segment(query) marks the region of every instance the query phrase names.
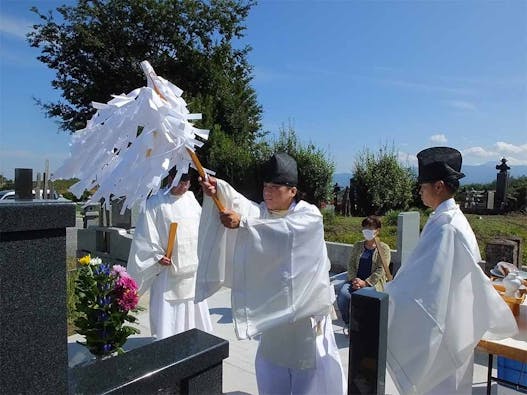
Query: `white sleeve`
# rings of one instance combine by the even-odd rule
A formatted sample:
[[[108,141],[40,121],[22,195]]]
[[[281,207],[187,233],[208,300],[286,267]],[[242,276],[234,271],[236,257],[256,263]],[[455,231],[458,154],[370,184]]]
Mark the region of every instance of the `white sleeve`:
[[[158,263],[164,254],[164,248],[161,241],[157,226],[157,221],[162,221],[162,218],[157,218],[155,208],[148,204],[146,210],[141,214],[136,227],[129,254],[127,269],[128,273],[135,279],[139,286],[139,294],[142,294],[149,289],[155,277],[162,268]]]
[[[206,196],[204,198],[199,228],[198,247],[198,268],[197,272],[195,302],[200,302],[211,296],[223,286],[230,287],[232,282],[232,258],[238,230],[225,228],[220,222],[218,210],[213,201],[210,197]],[[259,216],[259,209],[257,205],[240,194],[224,181],[218,178],[217,183],[218,197],[227,209],[231,209],[244,216]]]

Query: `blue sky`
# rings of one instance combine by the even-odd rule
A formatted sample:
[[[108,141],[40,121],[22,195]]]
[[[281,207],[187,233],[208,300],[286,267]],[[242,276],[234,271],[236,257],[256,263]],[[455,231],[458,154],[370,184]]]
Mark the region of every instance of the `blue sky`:
[[[511,166],[518,164],[527,165],[527,1],[264,1],[253,8],[247,22],[246,35],[242,42],[253,47],[248,59],[254,67],[254,86],[263,109],[263,128],[274,134],[284,125],[292,125],[303,144],[310,142],[324,149],[335,162],[337,172],[351,172],[356,158],[366,147],[373,151],[385,145],[394,146],[403,163],[415,164],[415,154],[422,149],[435,145],[448,145],[463,151],[464,163],[473,165],[506,158]],[[58,99],[58,92],[51,89],[52,72],[36,60],[38,50],[28,47],[24,35],[37,18],[27,10],[34,4],[44,11],[71,1],[31,0],[0,0],[0,173],[12,179],[15,167],[33,167],[37,172],[42,170],[45,159],[49,159],[51,169],[57,168],[68,154],[69,136],[59,131],[54,121],[46,118],[33,101],[32,96],[46,101]]]

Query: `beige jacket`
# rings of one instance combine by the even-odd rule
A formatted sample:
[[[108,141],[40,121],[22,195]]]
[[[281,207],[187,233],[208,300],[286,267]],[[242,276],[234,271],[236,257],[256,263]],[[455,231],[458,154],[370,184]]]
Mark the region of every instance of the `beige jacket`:
[[[383,292],[386,281],[386,276],[379,252],[382,252],[386,265],[389,267],[391,256],[390,248],[385,242],[380,242],[380,246],[378,245],[373,254],[372,259],[372,271],[370,276],[365,281],[372,286],[378,291]],[[353,244],[350,259],[348,263],[348,280],[351,280],[356,277],[361,256],[365,248],[364,245],[365,240],[363,240]]]

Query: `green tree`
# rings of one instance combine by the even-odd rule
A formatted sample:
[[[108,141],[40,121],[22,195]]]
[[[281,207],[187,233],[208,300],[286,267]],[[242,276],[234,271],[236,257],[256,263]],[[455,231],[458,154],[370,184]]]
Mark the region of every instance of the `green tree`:
[[[527,213],[527,176],[521,176],[516,178],[511,176],[509,183],[509,190],[508,194],[509,198],[512,198],[510,204],[510,208],[513,210],[522,210]]]
[[[357,204],[360,215],[370,215],[372,214],[383,215],[390,210],[407,210],[412,199],[412,190],[415,184],[415,177],[411,170],[402,166],[399,162],[394,147],[390,148],[385,145],[375,153],[366,148],[359,155],[355,161],[354,166],[354,179],[357,192]]]
[[[41,49],[41,55],[37,58],[57,73],[51,85],[62,93],[62,99],[56,102],[43,103],[37,100],[48,116],[60,119],[62,130],[73,132],[86,126],[86,122],[93,114],[92,101],[107,102],[113,94],[126,93],[147,83],[139,65],[142,60],[148,60],[159,75],[173,82],[181,88],[191,111],[203,113],[203,120],[196,125],[211,130],[210,141],[198,153],[205,165],[217,171],[219,176],[230,176],[232,184],[238,187],[243,181],[245,154],[253,151],[255,142],[260,135],[261,108],[251,85],[252,69],[247,60],[249,46],[234,47],[235,41],[243,37],[244,21],[255,2],[248,0],[202,1],[198,0],[80,0],[76,6],[57,7],[60,21],[55,19],[53,13],[43,14],[35,6],[31,9],[40,16],[42,23],[34,26],[28,37],[30,45]],[[219,160],[219,150],[227,145],[234,147],[234,151],[223,153],[224,157]],[[222,161],[229,155],[237,159],[231,163]],[[216,159],[209,163],[208,158],[212,151]]]
[[[0,174],[0,190],[5,190],[14,189],[14,181],[10,179],[8,179],[4,176]]]
[[[297,139],[296,133],[291,126],[280,128],[279,137],[270,144],[271,152],[286,152],[296,159],[299,172],[299,183],[298,188],[303,199],[313,204],[320,206],[322,202],[330,200],[332,192],[332,180],[335,167],[333,161],[329,159],[327,153],[316,147],[311,143],[304,145]]]

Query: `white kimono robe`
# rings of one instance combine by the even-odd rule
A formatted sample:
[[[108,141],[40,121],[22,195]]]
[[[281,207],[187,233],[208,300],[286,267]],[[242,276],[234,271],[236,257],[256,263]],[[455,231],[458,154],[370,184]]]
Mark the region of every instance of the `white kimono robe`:
[[[140,217],[136,227],[128,261],[128,272],[138,282],[140,295],[150,289],[150,305],[149,312],[151,333],[159,339],[173,335],[195,327],[209,332],[213,331],[206,301],[194,306],[195,281],[197,266],[197,240],[201,208],[191,191],[178,196],[162,191],[148,199],[145,211]],[[176,239],[172,256],[172,266],[164,266],[157,263],[165,254],[168,243],[169,227],[172,222],[178,223]]]
[[[489,280],[477,264],[481,259],[476,239],[468,222],[453,199],[448,199],[439,205],[431,215],[422,233],[418,245],[392,281],[384,289],[389,295],[388,347],[387,358],[388,372],[386,393],[417,394],[433,393],[442,394],[471,393],[474,348],[482,337],[497,339],[509,337],[517,332],[516,322],[509,308],[492,286]],[[392,382],[396,388],[389,388]]]
[[[196,300],[204,300],[223,286],[231,286],[231,302],[236,334],[239,339],[251,338],[261,334],[256,363],[259,393],[290,391],[290,382],[301,381],[293,390],[300,388],[302,393],[344,393],[346,384],[328,313],[333,305],[334,293],[329,281],[329,270],[330,266],[324,239],[322,216],[316,207],[302,201],[292,205],[287,213],[279,217],[270,213],[263,202],[259,205],[248,200],[223,181],[218,179],[217,189],[219,198],[225,205],[242,215],[240,227],[234,230],[225,228],[219,220],[219,215],[210,198],[205,198],[200,226],[199,251],[199,263],[197,279]],[[283,386],[275,370],[285,370]],[[299,375],[295,380],[295,372],[302,372],[310,379],[310,384]],[[259,358],[263,358],[265,363],[259,363]],[[321,339],[319,348],[317,338]],[[310,372],[303,369],[315,369]]]

